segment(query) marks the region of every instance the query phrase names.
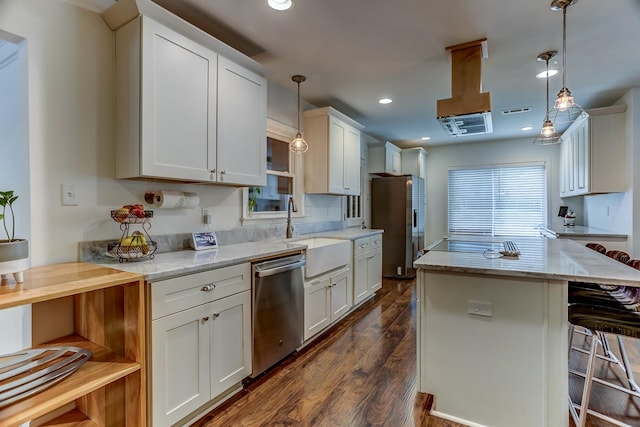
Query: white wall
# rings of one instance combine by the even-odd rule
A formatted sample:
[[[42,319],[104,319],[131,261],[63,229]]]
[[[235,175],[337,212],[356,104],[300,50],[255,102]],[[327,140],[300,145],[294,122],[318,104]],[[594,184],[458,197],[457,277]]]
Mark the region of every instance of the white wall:
[[[114,171],[113,141],[114,137],[114,39],[112,33],[97,13],[57,0],[0,0],[0,29],[19,35],[27,40],[29,69],[29,110],[31,165],[32,258],[33,266],[78,260],[78,242],[117,238],[120,232],[118,226],[109,217],[109,211],[125,204],[142,203],[144,192],[165,189],[198,192],[203,207],[208,207],[213,217],[213,228],[221,231],[240,227],[242,190],[228,187],[186,184],[164,184],[113,179]],[[151,235],[185,233],[202,229],[200,209],[187,210],[155,210]],[[292,84],[292,88],[269,87],[268,115],[290,126],[296,127],[296,87]],[[307,217],[298,221],[340,220],[340,199],[331,195],[307,198]],[[60,206],[60,187],[62,183],[78,185],[79,206]],[[260,226],[253,221],[248,226]]]
[[[532,143],[533,137],[520,139],[493,141],[469,144],[461,143],[442,146],[429,147],[427,159],[427,228],[424,241],[428,244],[447,235],[447,200],[448,170],[453,167],[475,166],[535,162],[544,162],[547,170],[548,202],[548,220],[553,222],[561,203],[559,196],[558,165],[559,149],[558,145],[546,146],[537,146]]]
[[[0,170],[0,191],[13,190],[18,197],[14,205],[15,219],[15,237],[30,239],[29,157],[27,107],[27,43],[14,35],[0,32],[0,63],[5,64],[0,70],[0,159],[2,163]],[[0,355],[20,350],[30,345],[31,339],[31,306],[22,306],[0,311],[0,324],[4,330],[0,342]],[[4,229],[0,227],[0,240],[7,239]],[[8,226],[10,234],[12,226],[9,222]]]

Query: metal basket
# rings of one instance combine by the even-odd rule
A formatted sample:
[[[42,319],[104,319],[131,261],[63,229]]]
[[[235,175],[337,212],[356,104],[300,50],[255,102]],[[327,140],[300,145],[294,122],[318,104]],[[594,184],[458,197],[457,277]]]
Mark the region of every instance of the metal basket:
[[[154,254],[157,249],[157,242],[148,239],[146,245],[139,245],[123,246],[118,242],[112,242],[108,244],[108,249],[106,255],[119,260],[121,262],[132,260],[140,260],[149,258],[153,258]]]
[[[149,221],[153,216],[153,210],[144,210],[145,217],[139,217],[130,214],[126,217],[120,217],[116,216],[117,210],[111,210],[111,218],[115,221],[119,223],[132,224],[143,224]]]

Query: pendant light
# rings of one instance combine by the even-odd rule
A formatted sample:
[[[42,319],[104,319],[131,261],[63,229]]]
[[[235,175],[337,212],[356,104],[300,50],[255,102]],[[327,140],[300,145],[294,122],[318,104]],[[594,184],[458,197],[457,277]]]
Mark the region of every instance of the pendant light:
[[[559,123],[570,122],[574,120],[582,113],[582,109],[575,101],[573,96],[566,83],[566,12],[568,7],[576,3],[579,0],[552,0],[550,8],[555,11],[562,11],[563,15],[563,48],[562,87],[558,93],[553,107],[550,111],[549,117],[554,124]]]
[[[297,123],[298,121],[297,133],[295,137],[291,142],[289,147],[291,151],[297,154],[305,153],[308,149],[308,145],[302,136],[300,125],[300,84],[306,80],[306,77],[302,75],[292,75],[292,80],[297,83],[298,87],[297,98]]]
[[[532,143],[539,145],[550,145],[560,143],[560,135],[556,130],[554,125],[549,118],[549,110],[547,110],[541,130]],[[541,54],[537,57],[537,61],[545,61],[546,65],[546,100],[545,109],[548,109],[549,105],[549,60],[553,58],[557,55],[557,51],[549,51]]]

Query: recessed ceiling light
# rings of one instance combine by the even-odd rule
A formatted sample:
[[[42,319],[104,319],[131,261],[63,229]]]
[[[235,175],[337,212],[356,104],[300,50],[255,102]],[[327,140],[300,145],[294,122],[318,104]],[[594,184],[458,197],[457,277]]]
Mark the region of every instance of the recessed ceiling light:
[[[547,78],[547,72],[546,70],[541,72],[536,75],[536,78],[541,79]],[[551,69],[548,72],[548,77],[551,77],[557,74],[559,70]]]
[[[523,131],[529,131],[533,130],[533,127],[531,126],[526,126],[521,129]]]
[[[282,11],[291,8],[293,3],[292,0],[268,0],[267,2],[270,7],[276,10]]]
[[[428,136],[423,136],[425,137],[421,137],[421,140],[426,141],[430,140],[432,138]]]
[[[378,101],[379,103],[384,105],[385,104],[389,104],[393,102],[392,99],[388,98],[383,98]]]

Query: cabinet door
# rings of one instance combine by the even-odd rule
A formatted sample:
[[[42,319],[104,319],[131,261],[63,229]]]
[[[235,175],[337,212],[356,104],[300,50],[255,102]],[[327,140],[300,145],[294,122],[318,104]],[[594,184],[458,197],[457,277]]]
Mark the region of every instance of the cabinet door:
[[[330,278],[317,280],[305,286],[304,309],[304,339],[305,341],[313,336],[322,330],[330,324],[330,289],[331,285]]]
[[[382,276],[381,251],[377,251],[369,255],[367,266],[367,286],[370,292],[374,292],[382,287]]]
[[[210,329],[211,377],[211,399],[215,397],[239,383],[251,373],[251,291],[246,291],[215,301],[212,305],[209,325]]]
[[[575,145],[576,173],[576,194],[586,194],[589,190],[589,161],[590,157],[589,148],[588,120],[586,120],[583,126],[580,126],[572,135]]]
[[[370,294],[367,277],[368,273],[368,257],[365,255],[356,257],[354,263],[353,284],[354,304],[357,304],[364,300]]]
[[[560,184],[560,196],[563,197],[568,196],[568,183],[570,171],[570,167],[569,150],[570,140],[563,139],[560,148],[560,162],[559,160],[560,170],[559,176]]]
[[[329,124],[329,161],[328,168],[329,192],[336,194],[345,194],[345,184],[344,151],[345,143],[346,125],[339,121],[331,118]]]
[[[343,158],[344,194],[351,195],[360,195],[360,132],[357,130],[346,126],[344,135]]]
[[[351,269],[345,269],[340,273],[331,277],[331,321],[332,323],[346,314],[353,305],[353,292],[351,276]]]
[[[169,426],[175,423],[210,400],[209,341],[208,334],[211,309],[211,303],[177,313],[152,321],[152,410],[154,427]]]
[[[217,162],[217,178],[220,183],[238,184],[252,186],[266,186],[266,80],[254,73],[222,57],[219,57],[218,78],[218,112],[217,129],[218,133],[217,144],[218,157]]]
[[[146,176],[201,181],[207,181],[214,178],[211,172],[216,165],[216,91],[217,57],[215,53],[179,34],[145,17],[142,21],[142,38],[141,87],[140,94],[129,94],[129,96],[141,96],[140,163],[140,174]]]

